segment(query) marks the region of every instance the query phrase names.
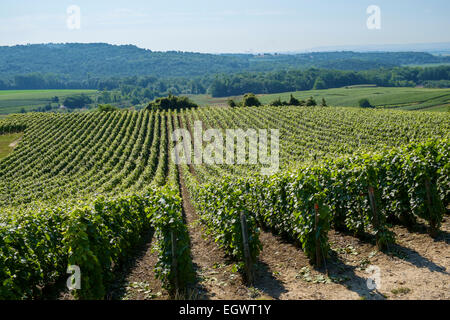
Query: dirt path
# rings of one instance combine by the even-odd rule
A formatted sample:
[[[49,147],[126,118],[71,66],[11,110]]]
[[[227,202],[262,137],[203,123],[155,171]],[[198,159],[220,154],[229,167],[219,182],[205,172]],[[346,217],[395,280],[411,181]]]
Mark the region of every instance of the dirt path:
[[[166,290],[161,287],[161,282],[155,278],[154,267],[157,261],[157,254],[152,252],[152,247],[155,240],[153,236],[153,232],[149,232],[144,240],[144,244],[136,250],[136,253],[133,259],[129,260],[127,264],[123,266],[122,270],[118,274],[118,278],[113,285],[108,294],[107,299],[140,300],[169,299],[169,296]]]
[[[239,299],[247,299],[251,298],[252,293],[244,284],[241,275],[233,270],[234,263],[227,258],[223,250],[216,244],[212,238],[205,233],[196,213],[185,185],[180,167],[180,183],[183,202],[183,209],[191,242],[191,253],[192,259],[197,276],[197,281],[189,298],[196,299],[226,299],[230,300]]]
[[[14,149],[20,142],[22,138],[22,135],[21,137],[9,144],[9,147]]]
[[[334,256],[327,262],[327,272],[324,267],[320,272],[314,269],[309,263],[302,251],[298,248],[269,233],[263,232],[260,237],[264,247],[260,257],[261,262],[265,269],[272,273],[271,279],[266,276],[266,281],[259,279],[256,286],[261,291],[266,293],[274,298],[283,299],[435,299],[450,299],[450,219],[447,215],[443,224],[441,235],[434,240],[425,232],[425,228],[420,226],[413,231],[408,231],[405,227],[395,226],[393,230],[398,240],[396,245],[392,247],[389,253],[379,252],[374,244],[366,243],[354,237],[333,231],[329,234]],[[367,285],[367,278],[371,277],[370,266],[379,267],[380,281],[378,290],[370,290]]]

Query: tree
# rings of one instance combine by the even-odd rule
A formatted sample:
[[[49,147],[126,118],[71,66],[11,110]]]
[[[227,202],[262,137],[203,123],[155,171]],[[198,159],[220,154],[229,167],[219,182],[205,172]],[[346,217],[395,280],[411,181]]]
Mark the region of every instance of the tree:
[[[149,104],[146,109],[149,110],[154,110],[152,109],[161,110],[176,110],[185,109],[196,108],[199,106],[193,102],[186,97],[179,97],[169,94],[169,96],[161,98],[159,98]]]
[[[280,97],[278,97],[278,98],[270,103],[271,106],[282,106],[284,105],[283,102],[282,102]]]
[[[313,90],[317,90],[326,89],[327,87],[325,81],[320,77],[318,77],[315,82],[313,88]]]
[[[63,103],[64,106],[70,109],[79,108],[83,108],[85,107],[89,104],[93,102],[92,99],[87,96],[83,94],[82,95],[72,96],[66,97]]]
[[[98,107],[98,111],[103,112],[109,112],[118,110],[118,108],[109,104],[99,104]]]
[[[291,94],[290,97],[289,105],[294,106],[300,106],[301,104],[299,100],[297,99]]]
[[[153,99],[155,96],[153,92],[148,88],[146,88],[145,90],[144,88],[143,95],[144,97],[148,99]]]
[[[362,108],[373,108],[373,107],[367,98],[362,98],[364,99],[359,100],[359,106]]]
[[[236,102],[234,100],[230,99],[227,101],[229,107],[233,107],[232,108],[237,106]]]
[[[261,103],[256,96],[252,93],[249,93],[245,94],[243,99],[242,104],[244,107],[253,106],[261,106]]]
[[[106,91],[104,91],[101,93],[101,97],[100,95],[99,100],[101,100],[101,102],[107,104],[111,102],[111,96],[110,92]]]
[[[317,104],[317,103],[313,97],[309,97],[311,98],[308,98],[306,102],[306,106],[316,106]]]

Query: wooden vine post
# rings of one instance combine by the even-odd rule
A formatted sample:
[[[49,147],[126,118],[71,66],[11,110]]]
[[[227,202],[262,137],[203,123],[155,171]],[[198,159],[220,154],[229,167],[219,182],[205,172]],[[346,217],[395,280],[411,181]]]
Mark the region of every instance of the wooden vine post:
[[[433,203],[431,193],[430,181],[428,177],[425,180],[426,195],[427,209],[426,208],[429,218],[430,222],[430,226],[429,231],[430,236],[435,237],[437,234],[436,222],[434,218],[433,217]]]
[[[248,241],[248,234],[247,223],[246,218],[244,213],[241,213],[240,215],[243,244],[245,263],[245,270],[247,278],[248,284],[251,285],[255,282],[254,281],[253,264],[250,252],[250,249]]]
[[[321,250],[320,239],[320,235],[318,235],[319,213],[319,206],[316,202],[314,205],[315,213],[315,239],[316,255],[315,253],[316,259],[316,266],[319,267],[321,266]]]
[[[178,266],[176,250],[176,235],[174,231],[172,229],[171,234],[171,239],[172,249],[171,247],[172,253],[172,269],[174,273],[174,289],[177,291],[179,289],[178,272]]]
[[[377,230],[376,239],[378,249],[383,250],[382,245],[380,241],[379,240],[379,236],[378,232],[380,227],[378,213],[375,199],[374,190],[372,186],[369,186],[368,190],[370,206],[372,211],[372,222],[375,229]]]

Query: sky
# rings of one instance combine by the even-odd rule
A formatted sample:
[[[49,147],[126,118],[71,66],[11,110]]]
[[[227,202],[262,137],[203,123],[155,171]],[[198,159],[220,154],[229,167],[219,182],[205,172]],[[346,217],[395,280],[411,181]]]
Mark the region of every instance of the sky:
[[[158,0],[70,0],[0,0],[0,45],[10,45],[34,43],[104,42],[114,44],[131,44],[156,51],[180,50],[197,52],[224,53],[291,52],[326,46],[398,44],[437,42],[450,42],[450,0],[285,0]],[[368,7],[374,5],[380,10],[379,20],[372,15],[376,12],[367,13]],[[68,10],[72,5],[79,9],[80,15],[76,14],[77,10]],[[368,19],[372,22],[370,29],[367,24]],[[378,29],[373,27],[380,21]]]

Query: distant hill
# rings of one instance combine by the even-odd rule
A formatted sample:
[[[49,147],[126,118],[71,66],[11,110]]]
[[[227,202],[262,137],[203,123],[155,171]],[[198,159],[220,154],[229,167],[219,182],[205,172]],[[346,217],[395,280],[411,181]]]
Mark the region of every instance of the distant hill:
[[[423,43],[401,44],[389,44],[367,45],[348,45],[336,46],[318,47],[312,48],[306,51],[316,52],[333,51],[346,51],[369,52],[373,52],[377,51],[382,52],[424,52],[436,54],[450,54],[450,42],[442,42],[440,43]]]
[[[124,45],[118,46],[101,43],[83,44],[74,43],[70,44],[44,44],[9,46],[0,47],[0,79],[11,79],[15,76],[33,73],[52,74],[69,81],[89,80],[91,78],[101,78],[135,76],[154,76],[163,78],[174,77],[191,77],[227,73],[225,74],[244,72],[275,71],[307,68],[311,67],[355,71],[373,69],[382,67],[386,68],[408,64],[419,64],[450,63],[450,57],[437,57],[428,53],[412,52],[325,52],[307,53],[291,55],[285,54],[264,54],[260,55],[244,54],[208,54],[172,51],[166,52],[156,52],[131,45]]]

